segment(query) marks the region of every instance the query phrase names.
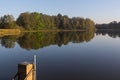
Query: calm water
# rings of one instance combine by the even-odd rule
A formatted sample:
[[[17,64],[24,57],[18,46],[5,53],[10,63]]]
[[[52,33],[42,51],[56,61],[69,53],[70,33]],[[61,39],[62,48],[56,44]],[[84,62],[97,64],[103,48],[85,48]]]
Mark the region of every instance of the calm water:
[[[37,80],[120,80],[120,42],[119,33],[113,33],[109,32],[109,34],[108,34],[104,32],[99,32],[95,34],[94,33],[86,32],[62,32],[56,33],[50,32],[48,33],[27,33],[17,36],[9,36],[1,37],[0,40],[1,44],[0,45],[0,80],[9,80],[16,74],[17,70],[17,64],[22,62],[24,61],[28,61],[32,62],[33,60],[33,55],[37,55]]]

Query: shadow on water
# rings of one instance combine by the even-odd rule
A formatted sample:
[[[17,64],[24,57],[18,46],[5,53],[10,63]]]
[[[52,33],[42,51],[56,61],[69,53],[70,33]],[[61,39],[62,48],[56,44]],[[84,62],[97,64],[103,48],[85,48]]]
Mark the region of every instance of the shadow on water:
[[[14,48],[15,44],[16,41],[20,46],[20,47],[28,50],[35,49],[35,50],[41,48],[51,45],[58,45],[60,47],[63,45],[67,45],[69,42],[76,43],[88,42],[89,41],[93,38],[94,38],[94,32],[90,33],[92,32],[82,32],[77,31],[73,32],[32,32],[22,34],[24,35],[12,36],[7,36],[1,37],[1,45],[5,47],[6,48]]]

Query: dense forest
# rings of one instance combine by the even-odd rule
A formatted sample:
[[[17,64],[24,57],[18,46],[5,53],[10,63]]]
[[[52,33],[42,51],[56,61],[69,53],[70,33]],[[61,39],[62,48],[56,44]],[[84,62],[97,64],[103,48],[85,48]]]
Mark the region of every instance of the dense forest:
[[[99,29],[107,29],[116,30],[120,29],[120,22],[114,21],[112,22],[111,22],[108,24],[96,24],[96,28]]]
[[[5,36],[0,38],[1,39],[0,44],[5,47],[7,48],[11,48],[15,47],[15,43],[17,42],[20,46],[22,48],[29,50],[33,49],[37,49],[45,47],[51,45],[58,45],[59,47],[63,45],[67,45],[69,42],[76,43],[88,42],[89,41],[93,38],[94,38],[94,32],[92,32],[92,33],[88,31],[84,32],[74,31],[72,32],[43,32],[27,33],[21,35],[15,36]]]
[[[48,29],[59,30],[81,30],[79,29],[89,30],[89,29],[93,30],[95,29],[94,24],[94,22],[90,19],[86,18],[86,19],[78,17],[69,18],[67,15],[62,16],[61,14],[55,15],[57,16],[52,16],[36,12],[28,13],[30,12],[23,12],[25,13],[21,13],[17,19],[15,20],[13,16],[11,15],[5,15],[1,17],[0,18],[0,29],[14,29],[19,28],[25,30],[44,30]]]

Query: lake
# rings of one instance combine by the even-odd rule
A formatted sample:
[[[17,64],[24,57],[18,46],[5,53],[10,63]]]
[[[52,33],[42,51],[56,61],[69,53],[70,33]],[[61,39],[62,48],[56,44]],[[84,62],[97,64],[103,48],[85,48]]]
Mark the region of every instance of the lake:
[[[17,71],[17,67],[19,63],[26,61],[32,62],[33,60],[33,56],[37,54],[37,80],[120,80],[120,33],[118,32],[109,32],[111,31],[105,32],[99,31],[98,33],[88,32],[52,32],[32,33],[24,33],[20,35],[15,36],[4,36],[0,38],[0,80],[11,80],[16,73]]]

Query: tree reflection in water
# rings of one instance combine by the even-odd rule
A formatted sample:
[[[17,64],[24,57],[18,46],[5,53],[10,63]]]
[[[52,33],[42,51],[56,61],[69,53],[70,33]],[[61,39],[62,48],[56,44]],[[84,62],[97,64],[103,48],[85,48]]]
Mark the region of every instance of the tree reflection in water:
[[[103,36],[107,35],[113,38],[115,38],[120,37],[120,30],[97,30],[96,35],[103,35]]]
[[[1,45],[5,47],[6,48],[13,48],[15,46],[15,42],[17,42],[20,46],[20,47],[28,50],[35,49],[35,50],[41,48],[51,45],[58,45],[59,47],[63,45],[67,45],[69,42],[76,43],[88,42],[89,41],[93,38],[94,38],[94,32],[87,31],[85,32],[74,31],[72,32],[38,32],[30,33],[32,32],[26,33],[23,34],[25,35],[19,36],[21,35],[17,36],[10,36],[2,37],[1,40]]]

